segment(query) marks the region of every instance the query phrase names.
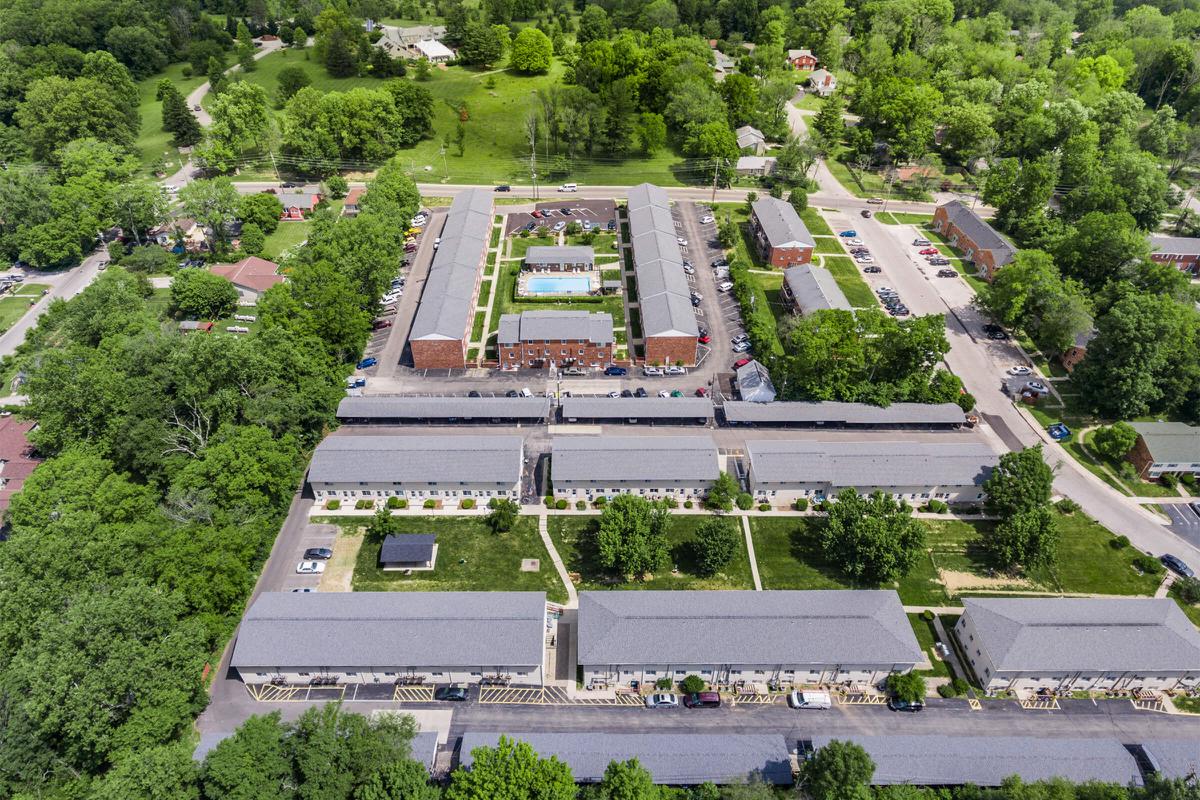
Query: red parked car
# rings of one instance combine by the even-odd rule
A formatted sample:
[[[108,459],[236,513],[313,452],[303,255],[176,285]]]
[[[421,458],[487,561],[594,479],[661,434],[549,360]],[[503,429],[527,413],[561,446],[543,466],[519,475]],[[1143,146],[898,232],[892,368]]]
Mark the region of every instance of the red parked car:
[[[936,248],[930,247],[919,250],[920,255],[937,255],[940,253]]]
[[[711,337],[707,334],[703,334],[698,337],[698,341],[701,343],[707,344],[711,342]]]
[[[374,330],[380,330],[392,327],[393,323],[391,321],[380,319],[374,321],[373,326]]]
[[[694,394],[698,397],[707,397],[708,393],[707,389],[704,387],[698,387]]]
[[[752,359],[748,358],[742,358],[733,364],[735,369],[738,369],[750,363]]]
[[[539,219],[544,217],[543,212],[538,210],[534,210],[530,215],[534,217]]]

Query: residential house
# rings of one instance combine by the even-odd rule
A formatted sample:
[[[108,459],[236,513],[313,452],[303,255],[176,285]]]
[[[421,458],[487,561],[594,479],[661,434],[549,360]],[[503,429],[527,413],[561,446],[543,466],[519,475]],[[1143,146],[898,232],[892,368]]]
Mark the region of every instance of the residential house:
[[[1087,346],[1096,335],[1097,331],[1093,329],[1076,335],[1073,345],[1059,355],[1059,361],[1068,373],[1073,372],[1074,368],[1086,358]]]
[[[1185,473],[1200,475],[1200,427],[1192,426],[1179,422],[1156,422],[1144,423],[1138,422],[1131,425],[1138,435],[1135,445],[1127,457],[1134,465],[1142,479],[1156,480],[1166,473],[1178,474]]]
[[[601,496],[610,498],[620,494],[635,494],[652,499],[671,497],[681,501],[703,497],[721,472],[716,445],[710,436],[555,436],[552,443],[551,473],[554,496],[571,500],[592,500]],[[631,398],[636,401],[649,402],[649,398]]]
[[[815,70],[818,64],[818,58],[808,49],[789,49],[787,55],[787,61],[794,69],[803,70]]]
[[[0,515],[4,514],[7,510],[13,495],[21,490],[25,481],[42,460],[35,456],[35,449],[27,436],[38,426],[35,421],[20,420],[11,414],[0,418]]]
[[[429,40],[440,40],[446,36],[446,26],[438,25],[429,25],[406,27],[399,27],[384,25],[378,25],[383,34],[376,44],[393,57],[401,57],[414,58],[418,57],[414,48],[418,42]]]
[[[361,210],[361,199],[367,190],[363,187],[351,188],[345,199],[345,203],[343,207],[342,214],[346,216],[356,216]]]
[[[1200,686],[1200,633],[1171,598],[963,598],[964,612],[953,631],[981,685],[990,692],[1009,691],[1151,690],[1184,689]]]
[[[753,155],[763,155],[767,148],[764,134],[756,128],[749,125],[745,125],[735,130],[738,148],[744,153],[748,152]]]
[[[866,497],[876,491],[915,505],[934,498],[950,503],[978,503],[984,499],[983,484],[1000,460],[987,445],[977,442],[930,443],[905,441],[867,442],[752,439],[747,442],[750,490],[760,502],[791,503],[801,498],[819,501],[850,487]]]
[[[578,658],[584,686],[651,686],[664,677],[676,682],[695,674],[711,685],[729,687],[741,682],[795,686],[878,684],[894,673],[907,673],[925,659],[895,590],[759,591],[672,591],[595,591],[579,593],[578,628]]]
[[[726,75],[736,72],[737,66],[735,60],[731,58],[719,50],[713,49],[715,78],[718,82],[723,80]]]
[[[544,592],[265,592],[256,598],[242,619],[230,662],[244,683],[254,685],[367,684],[508,683],[526,686],[542,686],[546,620],[546,598]]]
[[[819,68],[810,74],[807,80],[808,86],[814,90],[820,97],[827,97],[833,94],[837,88],[837,79],[834,74],[823,68]]]
[[[581,271],[594,269],[595,263],[594,249],[590,246],[532,246],[527,249],[524,261],[524,268],[537,271]]]
[[[318,191],[303,189],[294,191],[286,190],[278,192],[277,196],[283,206],[283,211],[281,215],[281,220],[288,221],[301,220],[314,210],[321,200],[321,196]]]
[[[736,378],[739,395],[742,401],[758,403],[773,403],[777,395],[769,373],[761,363],[753,359],[746,364],[736,369]]]
[[[612,362],[615,341],[612,316],[607,313],[590,313],[586,311],[524,311],[518,314],[503,314],[500,319],[497,342],[500,366],[504,369],[537,368],[577,365],[600,367]]]
[[[380,548],[379,564],[383,571],[429,571],[435,568],[438,547],[435,534],[387,534]]]
[[[381,504],[393,495],[416,503],[432,499],[449,506],[457,505],[462,498],[480,499],[484,502],[493,497],[514,499],[518,497],[523,459],[523,440],[518,435],[335,435],[328,437],[317,446],[310,463],[308,481],[319,504],[334,498],[345,503],[367,498]]]
[[[181,332],[193,332],[210,333],[214,327],[214,323],[210,321],[185,320],[178,323],[178,327]]]
[[[215,264],[209,268],[212,273],[229,279],[238,290],[242,302],[253,303],[270,288],[285,281],[285,276],[278,274],[278,264],[254,255],[232,264]]]
[[[740,156],[736,162],[735,171],[737,175],[744,177],[765,177],[774,173],[777,165],[776,157],[760,156]]]
[[[416,42],[413,46],[418,58],[422,57],[426,58],[429,62],[437,64],[446,62],[456,58],[455,52],[438,40],[430,39]]]
[[[962,251],[964,259],[973,262],[978,270],[991,280],[996,271],[1012,261],[1017,249],[1003,236],[962,201],[954,200],[940,206],[935,210],[933,226],[951,245]]]
[[[151,228],[148,232],[148,238],[153,242],[161,246],[172,248],[174,252],[197,252],[204,249],[207,241],[204,229],[194,219],[184,217]]]
[[[452,201],[443,230],[440,245],[434,255],[409,336],[414,368],[419,369],[444,369],[465,367],[476,302],[493,226],[491,192],[476,189],[460,193]]]
[[[804,264],[800,266],[790,267],[784,270],[784,282],[781,294],[794,313],[807,316],[819,311],[837,309],[850,311],[852,307],[828,269],[810,264]]]
[[[765,195],[754,201],[751,208],[750,228],[759,257],[774,267],[782,268],[810,263],[815,244],[814,240],[793,206],[784,200]]]
[[[699,329],[690,297],[691,288],[683,269],[683,259],[667,193],[659,187],[646,183],[631,188],[628,193],[628,219],[644,340],[645,363],[694,365],[696,358]]]
[[[1171,236],[1152,234],[1148,237],[1152,252],[1149,258],[1156,262],[1174,264],[1181,270],[1200,277],[1200,238]]]

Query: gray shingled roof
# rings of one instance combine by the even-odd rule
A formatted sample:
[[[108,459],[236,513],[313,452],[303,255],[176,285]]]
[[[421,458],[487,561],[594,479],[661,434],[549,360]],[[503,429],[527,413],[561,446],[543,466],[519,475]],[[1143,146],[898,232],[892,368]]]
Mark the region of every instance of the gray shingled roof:
[[[1120,741],[1106,738],[1083,738],[1003,736],[923,735],[821,735],[811,737],[812,744],[819,749],[833,740],[848,740],[861,745],[875,764],[874,785],[906,784],[936,786],[951,786],[971,783],[982,786],[999,786],[1006,777],[1016,775],[1029,782],[1059,777],[1073,782],[1100,781],[1124,785],[1143,783],[1136,762]]]
[[[758,360],[752,360],[736,370],[736,377],[739,393],[743,401],[759,403],[769,403],[774,401],[776,393],[768,371]]]
[[[654,783],[664,785],[689,785],[711,782],[722,785],[742,783],[755,780],[777,785],[789,785],[792,781],[788,748],[781,734],[609,733],[531,733],[467,732],[462,736],[461,763],[468,768],[473,762],[472,751],[479,747],[495,747],[502,735],[527,743],[543,758],[555,757],[569,765],[576,782],[590,783],[600,781],[610,761],[626,761],[634,758],[652,774]]]
[[[522,438],[518,436],[492,435],[462,435],[444,436],[332,435],[316,447],[309,470],[309,481],[313,483],[434,483],[438,482],[465,483],[516,483],[520,476],[522,460]]]
[[[1069,671],[1134,672],[1157,675],[1159,671],[1200,671],[1200,631],[1195,628],[1172,599],[1138,598],[963,598],[964,610],[976,628],[977,640],[988,653],[996,671]]]
[[[1200,255],[1200,238],[1192,237],[1180,237],[1151,234],[1148,238],[1152,252],[1167,255]]]
[[[1185,463],[1200,462],[1200,427],[1177,422],[1154,422],[1150,423],[1131,423],[1132,427],[1144,440],[1155,462],[1164,463]]]
[[[741,149],[759,144],[765,142],[765,135],[755,127],[748,125],[736,128],[735,132],[738,148]]]
[[[581,592],[578,621],[578,663],[582,665],[621,665],[668,664],[672,666],[716,664],[825,665],[914,665],[924,658],[895,590],[763,591],[686,591]]]
[[[427,770],[432,771],[435,764],[437,752],[439,735],[437,731],[426,731],[416,733],[410,743],[410,757],[424,764]]]
[[[379,561],[384,563],[405,562],[424,562],[432,559],[436,538],[435,534],[388,534],[381,545]]]
[[[939,207],[945,209],[948,219],[980,248],[993,251],[996,266],[999,267],[1011,262],[1016,251],[1014,246],[988,223],[960,200],[953,200]]]
[[[502,315],[498,331],[498,344],[517,344],[524,341],[536,342],[547,341],[569,341],[582,340],[597,344],[611,344],[614,340],[612,316],[607,313],[590,313],[586,311],[564,310],[536,310]]]
[[[793,206],[784,200],[764,195],[753,203],[753,210],[771,247],[814,247],[814,240]]]
[[[663,208],[669,208],[670,201],[666,190],[649,183],[644,183],[632,187],[627,191],[628,209],[631,211],[649,206],[657,206]]]
[[[625,481],[689,481],[705,484],[715,481],[719,475],[718,454],[713,438],[706,436],[646,436],[560,436],[553,439],[551,467],[553,482],[578,481],[590,482],[603,486]]]
[[[594,249],[590,246],[575,245],[577,246],[532,246],[527,249],[524,262],[534,264],[563,264],[594,263]]]
[[[397,419],[489,419],[538,420],[547,418],[550,412],[550,397],[481,397],[477,398],[457,396],[449,397],[398,397],[373,395],[343,398],[339,404],[337,415],[340,419],[356,418]]]
[[[410,340],[462,340],[474,315],[474,289],[485,251],[489,245],[493,219],[490,193],[482,190],[467,190],[454,197],[445,224],[441,243],[434,256],[409,336]]]
[[[1140,746],[1152,762],[1157,772],[1164,777],[1174,779],[1200,775],[1200,743],[1194,737],[1186,739],[1153,739],[1140,742]]]
[[[364,667],[368,668],[441,666],[447,667],[510,666],[538,667],[542,661],[546,598],[544,592],[266,592],[255,600],[242,620],[230,664],[238,668]]]
[[[822,267],[807,264],[784,269],[784,279],[792,296],[796,301],[803,313],[808,314],[818,311],[832,309],[851,310],[852,307],[830,272]]]
[[[641,398],[577,397],[568,397],[561,400],[563,419],[691,419],[712,419],[715,413],[710,399],[696,397],[669,398],[651,397]]]
[[[817,442],[797,440],[749,440],[747,447],[754,477],[758,482],[783,484],[806,483],[828,483],[836,489],[847,488],[922,486],[981,486],[1000,459],[987,445],[974,442],[939,443],[901,442]]]
[[[690,299],[690,287],[683,272],[681,252],[676,240],[678,235],[669,210],[669,202],[665,191],[649,183],[630,188],[628,209],[634,265],[638,281],[638,299],[643,332],[646,337],[682,337],[697,336],[699,331]]]
[[[957,404],[951,403],[936,404],[896,403],[883,407],[859,403],[833,402],[776,402],[767,404],[726,401],[723,405],[725,417],[730,422],[795,423],[810,423],[834,426],[843,425],[910,425],[915,426],[945,424],[961,425],[965,423],[965,414]]]

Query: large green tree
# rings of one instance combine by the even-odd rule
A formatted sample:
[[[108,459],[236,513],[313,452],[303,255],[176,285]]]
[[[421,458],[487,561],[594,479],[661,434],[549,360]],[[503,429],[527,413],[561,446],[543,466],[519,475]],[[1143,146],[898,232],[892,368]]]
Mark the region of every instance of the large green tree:
[[[216,319],[232,313],[238,298],[238,291],[228,279],[201,269],[190,269],[178,272],[171,283],[171,307],[181,314],[191,319]]]
[[[851,577],[872,584],[889,583],[905,576],[920,558],[924,544],[924,527],[898,502],[878,491],[864,499],[855,489],[843,489],[837,496],[829,512],[828,522],[821,534],[821,542],[826,558],[837,564]]]
[[[542,74],[548,71],[551,65],[553,56],[553,48],[550,38],[537,27],[526,27],[513,39],[510,66],[519,73],[526,74]]]
[[[212,120],[203,143],[197,150],[196,157],[210,170],[223,173],[232,171],[237,165],[244,152],[263,145],[270,130],[271,122],[268,97],[265,89],[258,85],[247,81],[237,81],[224,88],[212,104],[210,112]]]
[[[461,767],[452,773],[450,783],[445,793],[446,800],[576,800],[576,788],[569,766],[555,758],[541,759],[529,744],[502,736],[496,747],[479,747],[472,751],[472,764],[470,768]]]
[[[596,540],[599,562],[603,568],[635,577],[663,568],[668,561],[668,548],[666,535],[669,513],[665,507],[637,495],[621,494],[606,505],[599,519]]]
[[[868,800],[871,796],[870,783],[874,773],[875,765],[862,747],[852,742],[843,740],[832,740],[818,750],[805,761],[801,779],[809,795],[815,800]]]
[[[715,575],[731,562],[742,546],[742,534],[732,519],[725,517],[713,517],[701,523],[697,529],[692,545],[698,574],[705,576]]]

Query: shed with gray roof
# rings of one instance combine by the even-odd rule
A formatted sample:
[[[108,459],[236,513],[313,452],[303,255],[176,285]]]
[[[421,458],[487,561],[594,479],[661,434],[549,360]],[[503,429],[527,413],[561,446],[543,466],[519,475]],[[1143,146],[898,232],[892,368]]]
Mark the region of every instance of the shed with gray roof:
[[[392,495],[412,500],[439,499],[451,506],[463,498],[516,497],[522,468],[523,440],[518,436],[492,435],[461,435],[427,436],[335,434],[326,438],[315,450],[307,478],[319,503],[329,499],[350,500],[368,498],[381,501]]]
[[[472,751],[479,747],[495,747],[502,735],[528,744],[543,758],[556,758],[569,766],[576,783],[593,783],[601,781],[610,762],[635,759],[650,773],[655,784],[688,786],[709,782],[722,785],[761,782],[776,785],[789,785],[792,781],[790,756],[784,739],[780,734],[623,733],[573,732],[503,734],[498,732],[466,732],[461,743],[461,765],[468,768],[473,762]]]
[[[659,422],[666,421],[705,424],[714,418],[713,404],[708,398],[688,397],[672,397],[668,398],[654,397],[566,397],[561,400],[562,418],[564,422],[577,422],[592,421]]]
[[[383,570],[400,570],[415,569],[422,570],[431,569],[435,566],[437,547],[435,534],[388,534],[380,546],[379,564]]]
[[[768,370],[759,362],[753,359],[746,364],[736,369],[736,377],[739,395],[744,402],[751,402],[757,404],[764,404],[773,402],[776,396],[776,392]]]
[[[794,312],[803,315],[807,315],[820,311],[834,309],[850,311],[852,307],[830,272],[822,267],[806,264],[789,268],[784,271],[784,297],[792,306]]]
[[[719,475],[720,465],[716,445],[710,436],[581,436],[555,436],[552,446],[551,473],[555,496],[576,500],[630,493],[652,498],[671,497],[684,500],[702,497]]]
[[[818,442],[798,440],[751,440],[747,442],[751,491],[764,502],[790,503],[800,498],[825,498],[849,487],[867,495],[875,491],[917,503],[931,498],[951,503],[979,502],[983,497],[982,485],[1000,459],[987,445],[976,441],[947,443],[901,442]]]
[[[1170,598],[963,598],[964,612],[954,629],[982,686],[991,690],[1031,691],[1041,689],[1067,692],[1077,690],[1158,690],[1196,687],[1200,682],[1200,632]]]
[[[447,422],[535,423],[544,421],[550,416],[550,397],[503,397],[426,396],[408,397],[372,395],[342,398],[336,414],[341,421],[353,423],[385,424]]]
[[[765,404],[726,400],[721,408],[728,423],[764,426],[791,426],[807,428],[902,429],[959,429],[966,423],[966,415],[958,405],[953,403],[934,404],[896,403],[883,407],[860,403],[781,401]]]
[[[1126,786],[1143,784],[1136,760],[1119,740],[1102,738],[936,735],[820,735],[810,738],[811,747],[818,750],[834,740],[848,740],[860,745],[876,765],[871,783],[877,785],[956,786],[970,784],[987,787],[999,786],[1009,777],[1018,775],[1025,783],[1059,778],[1076,783],[1098,781]]]
[[[507,675],[513,684],[541,685],[544,650],[546,599],[544,592],[265,592],[254,601],[243,618],[230,662],[245,683],[307,684],[314,679],[335,679],[338,683],[477,682],[484,678]]]
[[[726,685],[742,680],[760,683],[776,681],[784,685],[810,685],[826,683],[878,683],[894,672],[907,672],[925,659],[895,590],[761,591],[686,591],[581,592],[578,616],[578,662],[583,670],[585,684],[626,685],[635,680],[649,686],[662,678],[680,679],[695,673],[711,684]]]
[[[525,267],[531,269],[556,270],[589,270],[593,268],[595,263],[594,250],[591,246],[574,245],[570,246],[532,246],[527,249],[524,261]]]
[[[646,363],[668,364],[680,362],[689,366],[695,362],[698,327],[690,298],[690,286],[683,271],[683,259],[666,191],[648,183],[633,187],[628,192],[628,217],[635,273],[637,278],[639,311],[645,342]]]

